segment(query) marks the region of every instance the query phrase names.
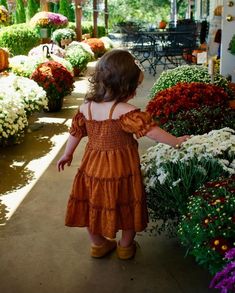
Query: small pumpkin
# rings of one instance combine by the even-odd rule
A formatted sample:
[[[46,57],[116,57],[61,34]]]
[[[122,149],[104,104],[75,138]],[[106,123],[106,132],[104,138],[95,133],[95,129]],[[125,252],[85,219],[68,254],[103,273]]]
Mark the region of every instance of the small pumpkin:
[[[159,23],[159,29],[165,29],[167,24],[164,20],[161,20]]]
[[[8,50],[6,50],[2,48],[0,48],[0,71],[2,71],[8,68],[9,66],[9,62],[8,57],[9,59],[9,55],[7,51]]]
[[[222,11],[223,7],[224,6],[221,5],[217,6],[214,10],[214,15],[217,16],[222,16]]]

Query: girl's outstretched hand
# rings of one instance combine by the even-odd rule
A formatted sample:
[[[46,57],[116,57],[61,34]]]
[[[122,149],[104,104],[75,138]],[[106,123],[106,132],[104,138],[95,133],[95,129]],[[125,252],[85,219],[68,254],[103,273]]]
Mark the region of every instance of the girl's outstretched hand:
[[[64,168],[64,167],[67,163],[67,166],[70,166],[72,161],[73,157],[72,155],[63,155],[59,160],[57,163],[57,168],[60,173],[61,169],[63,172]]]
[[[174,147],[179,148],[182,143],[186,141],[190,138],[190,135],[185,135],[183,136],[177,137],[178,142],[176,146]]]

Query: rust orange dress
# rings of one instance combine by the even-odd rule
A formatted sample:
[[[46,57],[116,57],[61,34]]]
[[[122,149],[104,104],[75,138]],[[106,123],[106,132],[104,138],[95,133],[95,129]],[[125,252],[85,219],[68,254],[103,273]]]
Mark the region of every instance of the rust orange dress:
[[[80,139],[85,136],[88,136],[88,142],[86,146],[82,161],[74,180],[72,189],[68,203],[65,224],[71,227],[89,227],[90,231],[95,234],[100,234],[109,238],[114,238],[118,230],[125,230],[132,229],[137,232],[142,231],[146,228],[148,221],[148,215],[146,203],[146,199],[140,167],[140,160],[138,150],[138,143],[134,136],[138,138],[145,135],[150,129],[155,124],[147,113],[137,109],[123,115],[118,119],[112,119],[112,114],[116,104],[114,104],[110,112],[109,119],[101,121],[92,120],[90,104],[88,108],[89,119],[86,119],[84,115],[78,111],[73,118],[70,130],[70,134]]]

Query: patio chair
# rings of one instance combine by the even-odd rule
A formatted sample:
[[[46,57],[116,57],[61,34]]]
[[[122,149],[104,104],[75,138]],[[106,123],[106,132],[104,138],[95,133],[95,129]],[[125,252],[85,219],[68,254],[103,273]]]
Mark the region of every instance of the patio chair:
[[[155,42],[154,38],[149,35],[142,33],[138,33],[130,48],[129,48],[132,53],[135,57],[138,60],[145,70],[147,70],[150,72],[154,69],[153,62],[155,47]]]

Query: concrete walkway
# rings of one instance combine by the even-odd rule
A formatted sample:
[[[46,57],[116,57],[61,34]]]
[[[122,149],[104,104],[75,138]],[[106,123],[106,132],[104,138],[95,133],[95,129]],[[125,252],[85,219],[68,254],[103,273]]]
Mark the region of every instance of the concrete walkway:
[[[56,162],[64,150],[62,146],[58,154],[27,195],[12,217],[5,226],[0,226],[0,293],[111,293],[203,293],[216,291],[207,289],[211,278],[208,273],[197,265],[192,257],[183,258],[185,252],[176,239],[169,239],[164,236],[152,236],[145,232],[138,234],[137,239],[139,245],[135,259],[127,261],[117,260],[115,253],[101,260],[93,259],[89,256],[89,240],[85,229],[69,228],[64,226],[64,217],[69,191],[86,143],[85,138],[78,147],[72,166],[59,174],[56,169]],[[65,99],[63,110],[54,116],[61,118],[70,119],[83,99],[84,93],[81,86],[87,84],[87,79],[79,79],[76,83],[76,88],[72,96]],[[133,102],[143,109],[147,101],[147,95],[156,78],[146,74],[144,83],[138,91],[138,95]],[[139,141],[141,154],[155,142],[144,138]],[[47,114],[50,118],[53,114]]]

